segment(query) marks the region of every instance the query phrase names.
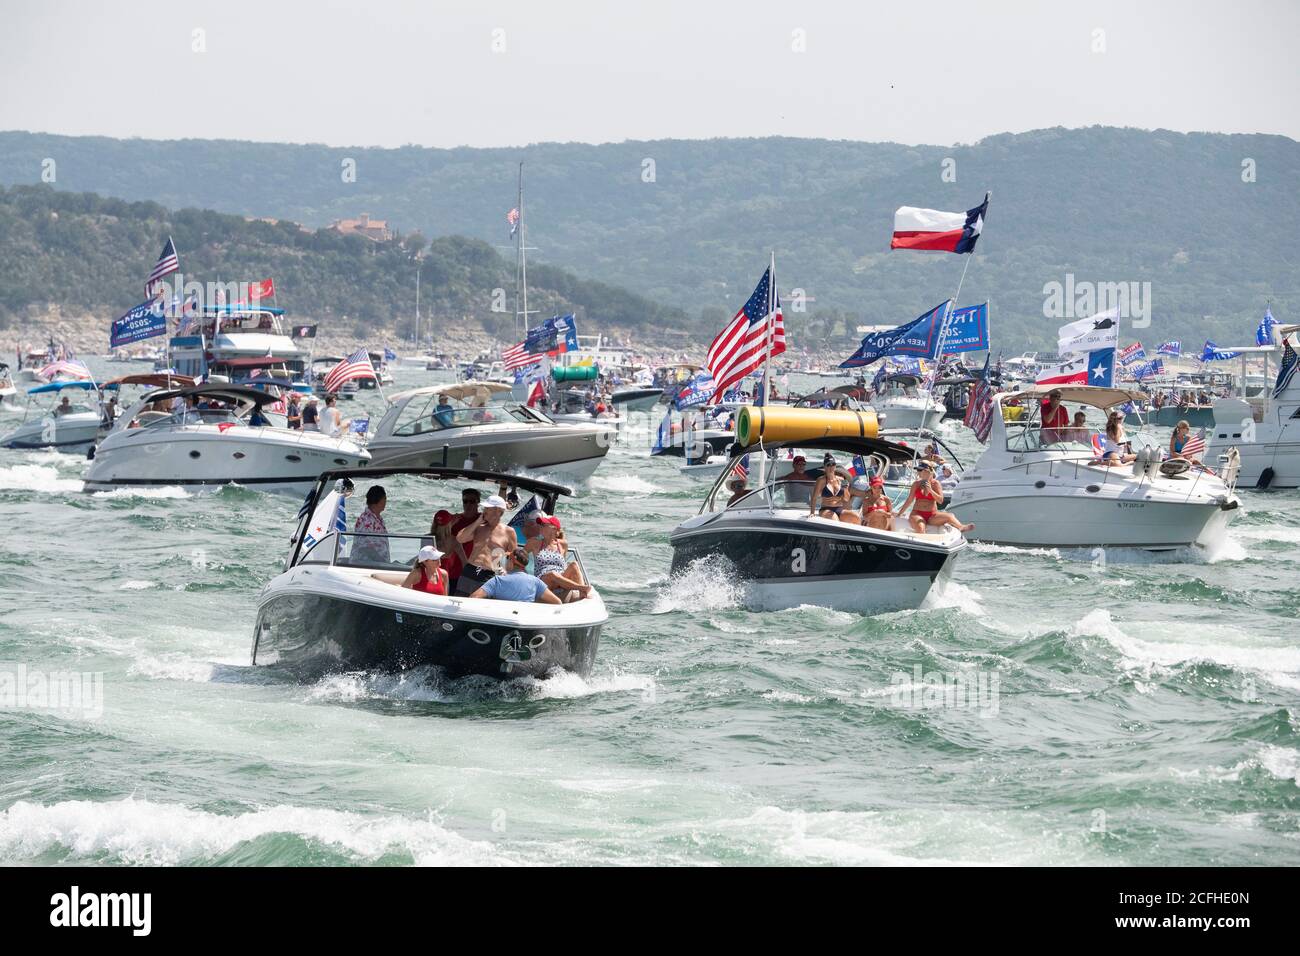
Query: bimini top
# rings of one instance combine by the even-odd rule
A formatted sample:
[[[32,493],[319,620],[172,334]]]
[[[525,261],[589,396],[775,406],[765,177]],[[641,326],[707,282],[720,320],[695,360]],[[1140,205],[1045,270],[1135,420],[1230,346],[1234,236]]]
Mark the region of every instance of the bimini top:
[[[446,467],[413,468],[389,467],[339,469],[322,472],[319,477],[319,482],[324,485],[341,478],[365,479],[407,475],[434,480],[463,480],[495,484],[504,484],[531,492],[554,496],[559,495],[570,496],[574,493],[569,487],[519,475],[484,470]]]
[[[187,387],[165,389],[145,395],[144,401],[150,403],[170,400],[175,398],[202,397],[216,398],[234,402],[246,402],[261,406],[279,401],[280,397],[257,389],[234,385],[207,384]]]
[[[95,382],[84,380],[60,380],[33,387],[27,390],[28,395],[44,393],[57,392],[70,388],[79,389],[88,391],[97,389]]]
[[[146,374],[136,374],[123,376],[109,380],[101,384],[102,390],[115,389],[128,385],[136,385],[154,388],[176,388],[193,386],[196,382],[193,377],[184,375],[163,373],[150,373]]]
[[[1144,398],[1144,393],[1134,390],[1095,386],[1065,384],[1067,385],[1037,385],[1012,393],[1003,394],[1000,400],[1017,399],[1045,399],[1054,391],[1060,391],[1062,402],[1074,402],[1107,409],[1115,405]]]
[[[464,401],[472,398],[481,405],[493,394],[512,391],[512,386],[503,383],[466,381],[459,383],[444,385],[427,386],[397,393],[390,396],[390,402],[394,403],[422,395],[441,394],[453,399]]]

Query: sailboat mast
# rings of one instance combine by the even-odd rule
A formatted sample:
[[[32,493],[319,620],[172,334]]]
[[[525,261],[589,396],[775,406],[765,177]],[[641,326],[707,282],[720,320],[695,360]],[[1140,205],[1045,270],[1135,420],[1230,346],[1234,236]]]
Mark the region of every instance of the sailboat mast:
[[[517,280],[516,301],[522,323],[522,331],[526,334],[528,327],[527,281],[526,268],[526,219],[524,207],[523,176],[523,163],[519,162],[517,207],[519,214],[518,228],[516,233],[517,247]]]

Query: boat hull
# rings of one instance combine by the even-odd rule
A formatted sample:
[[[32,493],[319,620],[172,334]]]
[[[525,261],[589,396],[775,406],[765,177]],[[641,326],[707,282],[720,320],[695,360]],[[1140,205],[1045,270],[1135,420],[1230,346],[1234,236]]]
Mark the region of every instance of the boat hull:
[[[1209,546],[1218,541],[1236,509],[1213,502],[1155,501],[1087,492],[1083,489],[1074,489],[1068,494],[1052,494],[1036,488],[1022,493],[986,494],[985,488],[973,493],[958,489],[948,509],[962,521],[976,524],[968,539],[1015,546],[1060,548],[1123,547],[1147,550],[1169,550],[1196,545]]]
[[[460,466],[472,452],[478,456],[478,468],[495,471],[533,473],[560,476],[576,481],[586,480],[595,472],[616,439],[615,428],[558,425],[529,434],[513,430],[497,434],[484,430],[476,430],[437,440],[437,433],[424,440],[393,438],[375,438],[368,446],[373,467],[437,467],[447,465]]]
[[[83,452],[90,448],[98,437],[100,422],[99,416],[78,414],[46,419],[35,419],[27,421],[11,432],[0,438],[0,447],[16,449],[41,449],[46,448],[67,452]]]
[[[880,426],[892,429],[935,429],[942,420],[946,410],[943,405],[933,404],[927,409],[923,407],[884,405],[876,406],[878,414],[883,419]]]
[[[368,454],[353,443],[310,434],[285,431],[282,440],[269,440],[266,429],[235,427],[222,432],[211,426],[188,426],[159,433],[147,428],[115,431],[100,444],[84,479],[84,491],[98,491],[121,487],[155,487],[166,486],[199,487],[238,484],[262,491],[306,494],[322,471],[346,467],[362,467],[369,464]]]
[[[620,406],[626,411],[648,412],[655,408],[662,398],[663,388],[646,388],[644,389],[626,389],[614,392],[610,401],[616,406]]]
[[[368,670],[391,672],[436,665],[451,677],[478,675],[499,679],[543,676],[557,667],[586,677],[593,666],[602,626],[598,624],[558,627],[517,626],[452,615],[392,608],[341,597],[283,589],[270,591],[259,604],[251,663],[270,666],[308,680],[330,672]]]
[[[756,610],[776,610],[810,604],[863,613],[878,613],[919,607],[934,585],[949,575],[952,561],[961,548],[925,542],[923,536],[897,536],[842,526],[839,522],[820,518],[778,518],[765,513],[750,520],[725,518],[698,524],[685,523],[672,534],[673,573],[684,573],[697,560],[717,556],[727,559],[743,586],[745,605]]]

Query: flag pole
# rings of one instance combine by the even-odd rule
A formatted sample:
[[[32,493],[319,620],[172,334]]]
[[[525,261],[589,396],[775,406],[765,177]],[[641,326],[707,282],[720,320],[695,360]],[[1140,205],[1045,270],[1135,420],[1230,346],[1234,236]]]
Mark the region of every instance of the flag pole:
[[[777,291],[775,271],[775,254],[773,249],[770,254],[768,313],[766,320],[764,369],[761,387],[762,405],[766,410],[770,400],[770,370],[774,333],[775,317],[779,299]],[[766,453],[760,446],[760,456],[758,482],[760,487],[766,483],[767,472],[766,463],[767,458]]]

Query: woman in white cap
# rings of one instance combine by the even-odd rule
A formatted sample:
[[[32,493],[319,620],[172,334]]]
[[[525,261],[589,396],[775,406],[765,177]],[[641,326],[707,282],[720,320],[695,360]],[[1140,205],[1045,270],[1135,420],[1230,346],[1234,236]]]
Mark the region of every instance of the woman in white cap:
[[[415,566],[408,574],[402,583],[401,587],[435,595],[446,596],[449,592],[449,579],[447,571],[442,569],[441,562],[444,554],[434,546],[424,546],[419,551]]]

